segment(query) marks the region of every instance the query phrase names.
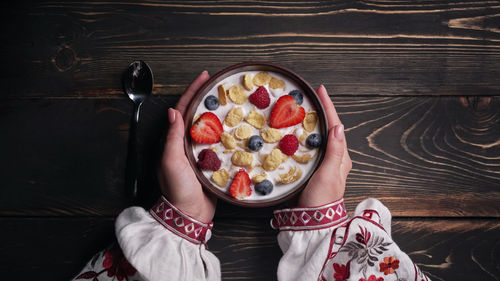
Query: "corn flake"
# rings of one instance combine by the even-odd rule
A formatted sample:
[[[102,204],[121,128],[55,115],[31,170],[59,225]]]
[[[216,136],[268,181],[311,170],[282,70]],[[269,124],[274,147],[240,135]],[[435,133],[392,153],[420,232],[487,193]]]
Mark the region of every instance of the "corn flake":
[[[237,128],[236,129],[234,133],[235,137],[240,140],[244,140],[248,139],[251,135],[252,131],[251,127],[247,125],[242,125]]]
[[[233,85],[233,86],[229,88],[228,92],[228,96],[230,100],[237,104],[244,104],[247,100],[247,95],[245,91],[241,86],[237,85]]]
[[[282,80],[272,77],[269,82],[269,87],[273,89],[281,89],[279,88],[285,89],[285,82]]]
[[[268,128],[260,132],[261,137],[263,138],[264,142],[269,143],[273,143],[277,142],[282,138],[282,134],[280,130],[273,128]]]
[[[234,165],[237,166],[249,166],[252,164],[253,160],[253,156],[251,153],[243,151],[236,151],[232,156],[231,160]]]
[[[221,105],[225,105],[227,104],[226,95],[226,90],[225,90],[223,85],[219,85],[218,88],[218,94],[219,102]]]
[[[258,72],[253,78],[253,84],[257,86],[263,86],[269,83],[271,79],[271,76],[266,72]]]
[[[228,149],[234,149],[236,146],[236,142],[233,136],[226,132],[223,132],[221,135],[221,141],[225,148]]]
[[[290,170],[285,174],[279,174],[279,178],[275,179],[277,184],[288,184],[296,181],[300,178],[302,174],[302,170],[300,168],[293,166],[295,167],[290,168]]]
[[[224,169],[219,169],[221,170],[215,171],[212,175],[212,179],[219,187],[223,187],[227,185],[229,177],[229,173],[228,171]]]
[[[263,174],[254,175],[251,180],[255,184],[259,183],[263,181],[267,178],[267,176],[264,172]]]
[[[243,84],[246,89],[250,91],[251,90],[254,88],[254,83],[253,83],[251,75],[247,73],[246,75],[245,73],[243,80]]]
[[[231,109],[227,115],[224,122],[227,126],[232,127],[233,127],[240,123],[243,118],[243,109],[239,107],[235,107]]]
[[[262,129],[266,124],[266,120],[264,116],[253,110],[245,117],[245,121],[251,125],[258,129]]]
[[[292,157],[295,161],[299,163],[304,164],[308,163],[308,162],[314,157],[310,155],[306,153],[307,154],[304,154],[300,155],[296,153]]]
[[[266,171],[276,170],[281,163],[285,161],[288,157],[284,154],[282,153],[280,149],[276,148],[275,147],[270,154],[266,156],[262,166]]]
[[[313,131],[317,123],[318,119],[317,113],[314,111],[310,111],[309,113],[308,111],[302,123],[303,126],[306,131],[311,132]]]

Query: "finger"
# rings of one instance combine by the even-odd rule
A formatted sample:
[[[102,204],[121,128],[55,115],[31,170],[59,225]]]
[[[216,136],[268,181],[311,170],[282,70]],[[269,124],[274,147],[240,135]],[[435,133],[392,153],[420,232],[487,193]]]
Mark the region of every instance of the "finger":
[[[345,142],[344,129],[342,124],[340,124],[331,129],[330,129],[328,137],[327,146],[324,159],[321,165],[320,169],[323,170],[329,171],[330,173],[336,171],[340,171],[341,166],[345,152]]]
[[[182,116],[179,111],[169,108],[168,110],[168,114],[170,126],[167,134],[166,139],[164,150],[164,155],[168,155],[169,159],[182,159],[182,157],[185,157],[184,150],[184,122]]]
[[[317,89],[317,93],[322,104],[326,112],[329,129],[330,129],[339,124],[341,124],[341,122],[339,118],[335,108],[330,98],[324,85],[322,85]]]
[[[184,116],[186,110],[189,103],[197,91],[210,77],[207,71],[205,69],[188,87],[183,94],[177,104],[175,109],[178,110],[181,115]]]

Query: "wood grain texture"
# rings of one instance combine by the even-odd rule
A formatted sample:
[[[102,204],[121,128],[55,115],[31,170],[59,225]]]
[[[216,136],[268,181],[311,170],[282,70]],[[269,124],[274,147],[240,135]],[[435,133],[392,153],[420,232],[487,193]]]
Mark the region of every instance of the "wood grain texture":
[[[0,79],[3,88],[0,94],[0,177],[2,181],[0,192],[0,271],[4,280],[67,280],[77,273],[90,257],[113,240],[113,218],[131,202],[126,198],[123,185],[129,124],[133,105],[122,95],[120,74],[132,60],[147,60],[155,73],[154,95],[144,106],[139,129],[139,151],[144,154],[144,173],[140,179],[140,204],[148,208],[159,194],[153,170],[162,146],[162,136],[167,126],[166,108],[173,107],[187,84],[205,68],[212,74],[234,63],[256,60],[272,61],[293,69],[315,87],[325,84],[346,127],[346,134],[354,166],[347,183],[346,204],[351,213],[357,203],[369,195],[383,201],[397,218],[393,225],[393,238],[433,280],[500,280],[500,119],[500,1],[414,1],[408,0],[266,1],[57,1],[13,1],[0,3],[1,34],[0,58],[4,66]],[[245,209],[219,202],[215,219],[216,228],[209,246],[221,260],[224,280],[274,280],[280,252],[268,223],[273,208]]]
[[[121,94],[119,75],[132,60],[142,59],[150,63],[155,74],[155,94],[181,94],[185,84],[196,74],[207,68],[212,74],[236,62],[255,60],[273,61],[294,69],[313,85],[323,84],[339,95],[498,95],[500,88],[500,1],[420,1],[342,1],[259,1],[255,2],[229,1],[176,1],[165,3],[154,1],[133,2],[129,1],[42,1],[27,5],[21,1],[9,3],[8,8],[2,10],[2,21],[5,31],[0,36],[6,44],[0,46],[2,61],[9,66],[9,71],[0,73],[0,81],[5,88],[1,95],[10,97],[31,96],[56,96],[95,97]]]
[[[416,216],[445,217],[462,216],[481,217],[499,217],[500,183],[500,114],[500,99],[496,97],[467,98],[461,97],[333,97],[334,102],[345,126],[349,149],[354,165],[347,184],[346,200],[348,209],[354,210],[355,205],[368,196],[378,198],[387,204],[395,216]],[[129,204],[124,195],[123,186],[128,126],[133,105],[124,98],[90,99],[59,98],[55,99],[10,99],[0,103],[1,120],[0,129],[10,134],[0,139],[0,153],[6,161],[0,162],[0,175],[4,180],[4,188],[0,189],[0,214],[10,216],[37,216],[98,215],[113,216]],[[144,206],[149,206],[159,194],[155,178],[155,165],[162,146],[161,137],[168,124],[166,111],[178,101],[176,96],[156,96],[146,102],[139,128],[140,150],[145,156],[144,168],[147,172],[140,181]],[[267,217],[273,209],[251,210],[221,204],[223,217]]]
[[[58,219],[54,218],[0,218],[0,225],[4,242],[0,246],[0,270],[4,279],[19,280],[67,280],[76,274],[96,252],[106,247],[113,239],[113,220],[105,218]],[[498,280],[500,276],[499,264],[500,250],[500,223],[496,220],[436,220],[400,219],[393,222],[393,237],[402,250],[406,252],[418,266],[434,280]],[[210,249],[221,261],[223,280],[276,280],[276,270],[281,253],[276,241],[276,232],[270,229],[267,219],[238,219],[230,220],[215,220],[214,236],[208,243]]]

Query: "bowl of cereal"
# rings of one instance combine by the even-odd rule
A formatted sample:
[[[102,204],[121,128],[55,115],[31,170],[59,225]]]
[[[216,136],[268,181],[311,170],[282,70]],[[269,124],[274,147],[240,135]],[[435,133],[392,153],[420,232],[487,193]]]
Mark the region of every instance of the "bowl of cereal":
[[[188,107],[186,118],[185,151],[190,163],[203,187],[214,194],[219,198],[236,205],[248,207],[260,207],[271,206],[285,201],[297,195],[306,185],[309,179],[322,161],[326,147],[326,141],[328,129],[326,115],[317,94],[306,81],[289,69],[273,63],[263,62],[245,62],[228,67],[211,77],[197,92]]]

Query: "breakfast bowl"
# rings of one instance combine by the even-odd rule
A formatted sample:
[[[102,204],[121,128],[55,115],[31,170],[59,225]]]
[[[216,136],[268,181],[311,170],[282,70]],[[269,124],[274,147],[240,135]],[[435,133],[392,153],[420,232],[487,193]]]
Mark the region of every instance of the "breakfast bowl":
[[[317,94],[307,82],[294,72],[280,65],[266,62],[245,62],[228,67],[214,75],[198,90],[188,106],[185,121],[185,152],[198,179],[206,190],[219,198],[232,204],[247,207],[265,207],[279,204],[296,196],[305,186],[322,161],[325,153],[328,128],[326,115]]]

